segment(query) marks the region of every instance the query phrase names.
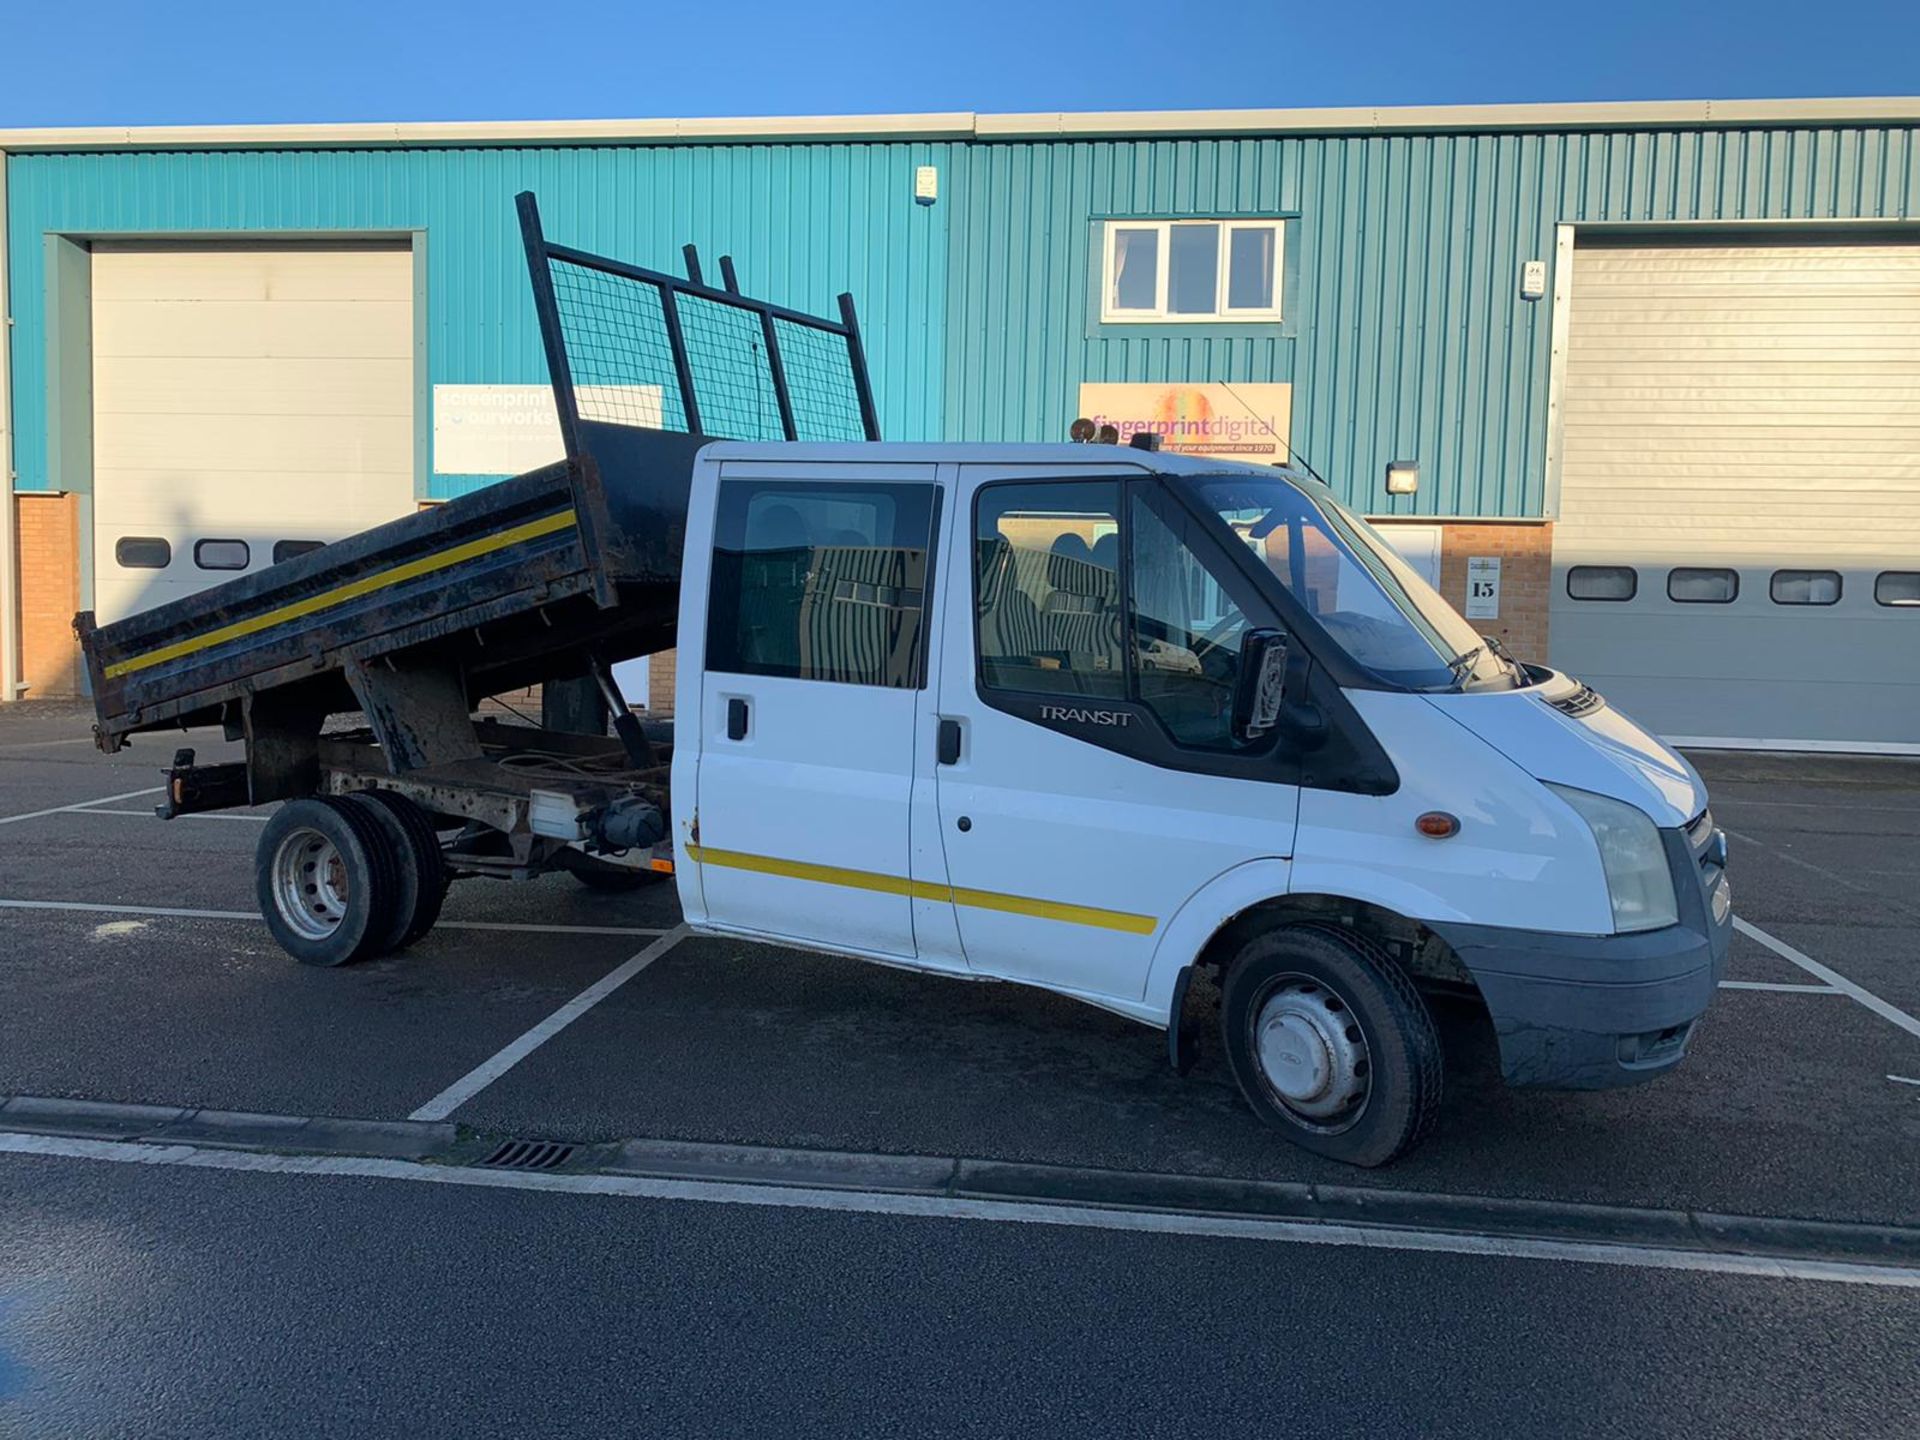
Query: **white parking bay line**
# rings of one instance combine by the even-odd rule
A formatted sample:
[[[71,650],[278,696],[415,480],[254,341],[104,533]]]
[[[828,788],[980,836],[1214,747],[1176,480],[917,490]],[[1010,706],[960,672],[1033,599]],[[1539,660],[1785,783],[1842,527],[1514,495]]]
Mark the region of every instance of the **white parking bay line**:
[[[229,920],[261,922],[260,912],[248,910],[224,910],[92,902],[0,899],[0,909],[89,914],[113,914],[145,917]],[[486,932],[642,937],[666,935],[668,931],[658,927],[641,927],[440,920],[434,928]]]
[[[1735,929],[1750,937],[1903,1030],[1920,1039],[1920,1020],[1740,917],[1735,916],[1733,922]]]
[[[690,933],[684,924],[669,931],[410,1114],[408,1118],[414,1121],[440,1121],[485,1089],[546,1042],[669,951]]]
[[[1777,982],[1765,982],[1724,980],[1719,983],[1719,988],[1734,990],[1782,993],[1809,994],[1845,994],[1832,985]]]
[[[0,899],[0,909],[97,914],[135,915],[144,917],[260,921],[259,912],[169,907],[144,906],[104,903]]]
[[[566,1195],[733,1205],[805,1211],[1084,1229],[1152,1236],[1179,1236],[1596,1265],[1920,1290],[1920,1268],[1905,1265],[1790,1258],[1751,1252],[1688,1250],[1568,1239],[1209,1214],[853,1189],[818,1189],[726,1181],[499,1170],[372,1157],[286,1154],[0,1131],[0,1154],[299,1177],[341,1177]]]
[[[203,812],[174,817],[178,819],[235,821],[265,824],[272,817],[247,814],[230,814],[219,812]],[[89,806],[75,809],[72,813],[88,815],[135,817],[150,820],[157,818],[153,810],[106,809]]]
[[[0,826],[48,816],[79,811],[98,805],[103,805],[163,792],[163,787],[154,786],[134,791],[101,797],[36,811],[0,817]]]

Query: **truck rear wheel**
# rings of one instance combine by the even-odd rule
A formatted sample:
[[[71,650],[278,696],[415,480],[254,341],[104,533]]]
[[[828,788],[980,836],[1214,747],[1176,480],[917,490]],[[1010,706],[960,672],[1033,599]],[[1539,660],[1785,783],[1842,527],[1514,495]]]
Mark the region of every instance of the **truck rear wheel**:
[[[1281,926],[1256,937],[1243,947],[1227,972],[1222,995],[1223,1039],[1235,1077],[1254,1111],[1303,1149],[1366,1168],[1383,1165],[1413,1147],[1432,1129],[1442,1092],[1442,1054],[1430,1014],[1411,981],[1376,944],[1339,926],[1308,923]]]
[[[386,823],[389,838],[402,862],[401,892],[412,891],[412,895],[396,908],[401,912],[387,949],[403,949],[427,934],[439,917],[450,882],[437,832],[426,811],[410,798],[386,789],[358,792],[353,798]]]
[[[285,804],[267,823],[256,854],[256,887],[261,910],[271,933],[285,951],[304,964],[338,966],[376,952],[392,929],[400,888],[398,859],[383,824],[361,807],[333,798],[301,798]]]

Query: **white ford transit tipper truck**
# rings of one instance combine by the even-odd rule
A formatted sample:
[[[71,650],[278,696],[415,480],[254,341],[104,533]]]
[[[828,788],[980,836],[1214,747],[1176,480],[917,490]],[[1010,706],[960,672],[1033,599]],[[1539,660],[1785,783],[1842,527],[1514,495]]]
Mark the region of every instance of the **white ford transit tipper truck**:
[[[431,927],[449,876],[526,877],[561,867],[603,886],[671,872],[689,926],[951,975],[1041,986],[1167,1030],[1176,1067],[1192,1058],[1183,1002],[1196,970],[1218,975],[1223,1050],[1251,1107],[1299,1146],[1359,1165],[1380,1165],[1416,1142],[1434,1120],[1444,1067],[1426,997],[1449,992],[1486,1005],[1510,1083],[1594,1089],[1646,1080],[1678,1064],[1723,970],[1731,923],[1725,847],[1694,769],[1576,679],[1512,660],[1475,633],[1373,530],[1307,474],[1108,445],[877,444],[850,305],[838,325],[544,242],[531,221],[529,250],[568,461],[100,630],[80,618],[105,747],[135,732],[216,719],[249,742],[246,762],[170,769],[165,814],[282,799],[258,852],[262,909],[283,947],[323,965],[405,945]],[[617,708],[618,740],[472,719],[476,699],[543,676],[588,672],[617,701],[608,662],[675,647],[672,741]],[[651,314],[680,312],[660,350],[673,373],[576,373],[611,347],[576,340],[578,270],[602,288],[582,313],[605,314],[607,285],[648,288]],[[744,428],[740,384],[705,383],[681,329],[700,304],[746,316],[778,440],[708,441],[707,428]],[[797,358],[825,336],[839,368],[796,384]],[[364,731],[322,733],[328,716],[357,708]],[[835,432],[834,404],[860,415]]]

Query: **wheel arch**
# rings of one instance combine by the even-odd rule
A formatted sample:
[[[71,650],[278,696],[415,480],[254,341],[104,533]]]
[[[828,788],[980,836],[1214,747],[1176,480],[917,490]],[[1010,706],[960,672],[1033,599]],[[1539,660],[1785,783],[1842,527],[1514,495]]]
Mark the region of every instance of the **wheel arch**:
[[[1169,924],[1153,961],[1144,1003],[1174,1028],[1180,1018],[1171,1012],[1176,997],[1185,998],[1179,976],[1189,968],[1224,967],[1255,932],[1290,922],[1312,920],[1348,925],[1383,948],[1417,982],[1462,993],[1478,993],[1471,976],[1445,940],[1425,924],[1377,900],[1320,891],[1294,892],[1286,883],[1290,876],[1287,861],[1253,861],[1224,873],[1189,899]]]

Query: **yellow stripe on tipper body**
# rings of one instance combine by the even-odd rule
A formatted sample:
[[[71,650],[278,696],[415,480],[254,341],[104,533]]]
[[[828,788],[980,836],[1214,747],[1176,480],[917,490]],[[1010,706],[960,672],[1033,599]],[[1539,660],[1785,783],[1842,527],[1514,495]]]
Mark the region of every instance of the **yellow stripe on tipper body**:
[[[686,845],[685,854],[700,863],[844,887],[998,911],[1140,935],[1152,934],[1158,925],[1154,917],[1023,896],[958,887],[887,874],[758,855],[697,845]]]
[[[105,676],[112,679],[254,634],[398,584],[451,567],[510,546],[574,527],[577,515],[569,508],[402,564],[269,611],[107,666]]]

